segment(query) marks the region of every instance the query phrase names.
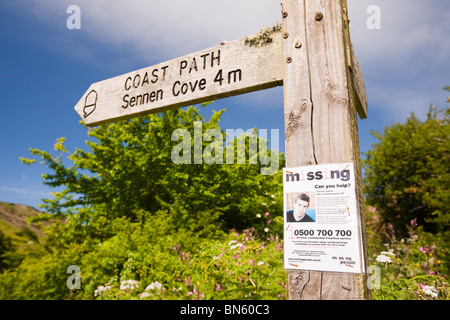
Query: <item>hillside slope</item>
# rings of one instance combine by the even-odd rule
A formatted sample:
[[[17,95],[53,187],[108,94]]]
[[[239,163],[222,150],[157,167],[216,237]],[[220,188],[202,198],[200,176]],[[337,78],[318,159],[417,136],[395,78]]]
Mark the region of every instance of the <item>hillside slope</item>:
[[[2,202],[0,202],[0,231],[2,231],[5,236],[9,237],[17,248],[19,253],[24,254],[30,253],[38,254],[42,249],[42,244],[45,235],[41,229],[36,225],[29,225],[27,219],[35,216],[39,214],[38,210],[32,207],[24,205]]]

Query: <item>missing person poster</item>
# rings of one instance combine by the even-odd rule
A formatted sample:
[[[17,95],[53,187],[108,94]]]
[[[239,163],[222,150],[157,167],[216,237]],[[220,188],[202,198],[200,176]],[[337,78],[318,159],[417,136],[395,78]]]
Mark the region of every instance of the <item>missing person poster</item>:
[[[364,268],[359,216],[356,199],[355,171],[353,163],[342,163],[289,168],[283,168],[284,210],[284,263],[285,269],[307,270],[336,272],[363,273]]]

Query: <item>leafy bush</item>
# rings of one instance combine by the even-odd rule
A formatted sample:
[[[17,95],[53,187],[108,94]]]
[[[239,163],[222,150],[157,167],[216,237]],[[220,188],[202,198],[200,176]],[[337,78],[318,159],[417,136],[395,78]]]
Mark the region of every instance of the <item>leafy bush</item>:
[[[373,299],[379,300],[394,299],[450,299],[449,294],[447,277],[448,273],[448,239],[440,236],[431,234],[423,231],[423,227],[418,225],[414,218],[408,226],[408,238],[399,238],[393,225],[388,225],[386,229],[377,228],[375,223],[369,223],[369,256],[372,274],[369,279],[372,283],[372,291]],[[376,215],[374,209],[370,207],[369,214],[371,218]],[[373,230],[380,230],[375,234]]]
[[[69,219],[65,226],[59,225],[52,232],[54,241],[72,243],[86,237],[106,238],[112,235],[107,221],[123,217],[137,221],[161,211],[178,216],[173,222],[173,228],[179,232],[200,233],[204,237],[213,237],[231,228],[242,230],[256,222],[255,212],[268,211],[282,215],[281,186],[281,170],[277,170],[274,175],[261,175],[261,170],[267,166],[259,160],[250,164],[248,142],[243,152],[238,146],[238,139],[229,147],[225,147],[224,158],[228,148],[234,148],[235,159],[244,152],[245,164],[174,164],[171,154],[177,143],[171,140],[172,133],[180,129],[185,129],[194,137],[194,121],[202,121],[202,134],[210,129],[219,129],[218,122],[224,110],[215,113],[206,123],[195,107],[185,109],[179,109],[93,128],[88,133],[91,138],[87,143],[90,150],[77,149],[72,154],[66,150],[63,137],[57,140],[54,150],[59,153],[56,157],[46,151],[31,149],[32,153],[42,158],[43,162],[51,169],[51,173],[44,174],[44,183],[52,187],[61,187],[62,191],[55,193],[54,199],[44,199],[43,207],[48,213],[32,221],[44,221],[52,218]],[[24,163],[31,164],[36,160],[21,158]],[[283,164],[283,155],[277,155],[281,168]],[[202,150],[209,146],[208,141],[202,141]],[[263,146],[268,142],[258,138]],[[191,139],[193,149],[195,139]]]
[[[282,219],[278,217],[273,220],[268,213],[262,213],[260,218],[265,224],[266,231],[260,236],[253,227],[241,232],[232,230],[219,239],[205,239],[192,234],[170,232],[174,217],[163,212],[150,216],[143,225],[124,218],[113,220],[111,228],[116,235],[102,241],[88,240],[49,254],[40,260],[38,265],[27,260],[14,271],[0,275],[0,298],[17,299],[184,299],[285,299],[287,275],[283,268],[282,256],[283,252],[282,242],[275,230],[282,230]],[[67,285],[68,274],[66,268],[71,265],[77,265],[81,271],[81,289],[68,290]]]
[[[383,133],[373,133],[381,142],[374,144],[372,149],[366,153],[366,159],[362,161],[365,169],[364,185],[367,203],[377,208],[379,214],[385,223],[392,224],[403,237],[407,236],[407,226],[413,218],[429,232],[436,234],[442,232],[448,232],[450,221],[450,176],[449,171],[450,151],[450,109],[438,110],[433,106],[429,111],[426,121],[421,121],[412,114],[404,123],[397,123],[385,128]]]
[[[158,252],[153,251],[149,257],[149,251],[129,254],[120,273],[115,277],[103,282],[96,282],[96,286],[92,296],[98,299],[163,299],[167,300],[182,299],[285,299],[287,295],[286,287],[287,275],[283,268],[282,255],[283,251],[282,244],[278,235],[273,236],[270,231],[264,237],[260,237],[252,227],[240,233],[233,229],[223,240],[209,241],[202,241],[195,252],[186,252],[177,244]],[[90,294],[94,287],[90,287]]]
[[[41,157],[53,173],[43,175],[45,184],[62,188],[53,199],[45,199],[43,207],[46,211],[30,222],[52,221],[46,226],[45,255],[14,260],[15,250],[0,232],[0,284],[0,299],[283,299],[287,299],[287,273],[283,268],[283,248],[282,187],[281,170],[270,176],[260,176],[263,163],[231,165],[174,165],[170,155],[174,144],[168,138],[175,129],[183,128],[192,132],[194,120],[203,120],[195,108],[187,108],[99,127],[88,131],[92,140],[87,142],[90,151],[78,149],[72,154],[67,151],[62,137],[55,145],[58,156],[32,148],[32,153]],[[373,299],[449,299],[447,277],[449,273],[448,188],[448,108],[442,120],[432,109],[425,124],[412,117],[404,124],[387,128],[366,159],[367,228]],[[68,266],[79,266],[82,288],[70,288]],[[203,125],[203,129],[218,128],[221,111]],[[21,159],[26,164],[35,163],[34,159]],[[280,168],[285,164],[280,154]]]
[[[17,248],[12,242],[10,238],[8,237],[0,230],[0,273],[5,270],[16,267],[20,264],[23,258],[20,254],[17,253]]]

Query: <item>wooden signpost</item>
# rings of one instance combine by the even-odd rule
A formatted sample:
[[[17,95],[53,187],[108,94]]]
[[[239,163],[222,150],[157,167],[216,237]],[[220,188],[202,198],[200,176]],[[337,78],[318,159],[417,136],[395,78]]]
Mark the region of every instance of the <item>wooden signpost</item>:
[[[367,268],[367,261],[364,206],[357,119],[357,112],[361,118],[367,118],[367,103],[362,75],[350,41],[346,0],[281,0],[282,25],[280,32],[274,33],[263,41],[252,42],[245,38],[231,42],[224,42],[215,47],[103,81],[92,84],[74,108],[87,126],[91,126],[181,107],[277,86],[284,85],[284,105],[286,156],[287,167],[342,163],[353,162],[355,169],[355,190],[359,225],[358,236],[362,249],[359,255]],[[304,270],[289,270],[288,288],[290,300],[309,299],[367,299],[366,273],[327,272]]]
[[[349,35],[346,0],[323,1],[319,0],[283,0],[282,5],[282,19],[283,33],[289,35],[283,43],[283,57],[285,61],[284,88],[284,102],[286,157],[287,167],[294,167],[320,164],[354,162],[356,170],[356,195],[360,225],[360,235],[365,249],[365,220],[357,120],[357,108],[362,118],[366,117],[367,106],[362,78],[352,50]],[[314,271],[296,271],[289,271],[289,299],[364,299],[368,297],[365,274],[338,273]],[[363,259],[366,260],[367,253],[363,252]]]
[[[283,70],[281,36],[278,31],[265,41],[252,41],[246,38],[230,42],[223,42],[218,46],[149,67],[96,83],[92,84],[74,108],[87,126],[92,126],[148,114],[191,105],[282,85],[283,81]]]

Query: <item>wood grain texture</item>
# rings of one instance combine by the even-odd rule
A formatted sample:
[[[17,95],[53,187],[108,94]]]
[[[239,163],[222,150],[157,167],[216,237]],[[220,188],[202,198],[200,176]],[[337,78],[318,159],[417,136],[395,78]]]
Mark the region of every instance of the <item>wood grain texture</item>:
[[[283,65],[280,31],[272,34],[272,41],[256,45],[251,45],[247,43],[245,38],[230,42],[222,42],[220,45],[165,62],[92,84],[74,108],[86,125],[91,126],[182,107],[282,85],[283,81]]]
[[[353,75],[353,86],[357,100],[356,101],[356,109],[361,119],[366,119],[368,115],[368,104],[362,72],[352,44],[350,43],[350,47],[352,66],[351,70]]]
[[[354,162],[356,171],[358,213],[361,221],[365,221],[362,190],[362,186],[355,98],[351,72],[351,57],[347,51],[348,23],[346,16],[346,0],[282,0],[283,19],[282,24],[282,32],[289,35],[283,42],[283,57],[285,61],[284,89],[286,156],[287,167],[332,163]],[[367,290],[365,284],[365,274],[353,274],[295,270],[289,270],[289,298],[293,300],[302,299],[367,299]],[[361,239],[365,248],[364,233],[361,229]],[[367,250],[363,250],[360,256],[365,256]]]

